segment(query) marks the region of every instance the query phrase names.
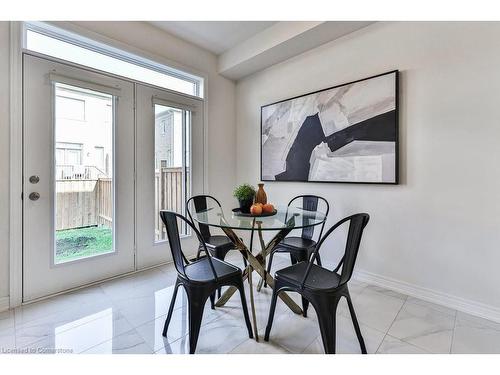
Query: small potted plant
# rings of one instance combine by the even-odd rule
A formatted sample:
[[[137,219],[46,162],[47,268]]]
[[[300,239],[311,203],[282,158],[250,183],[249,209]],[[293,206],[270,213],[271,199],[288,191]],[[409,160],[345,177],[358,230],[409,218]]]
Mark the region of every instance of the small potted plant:
[[[256,192],[253,186],[247,184],[243,184],[234,189],[233,196],[238,199],[241,212],[246,213],[250,213],[250,207],[252,206]]]

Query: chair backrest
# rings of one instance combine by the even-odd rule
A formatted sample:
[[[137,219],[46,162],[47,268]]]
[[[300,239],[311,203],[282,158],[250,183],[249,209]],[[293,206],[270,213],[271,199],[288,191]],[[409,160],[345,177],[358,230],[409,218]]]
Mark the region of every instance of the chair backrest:
[[[320,240],[315,249],[303,279],[302,286],[304,285],[312,265],[316,258],[323,243],[336,228],[349,221],[349,227],[346,242],[345,252],[338,265],[334,270],[336,273],[342,265],[342,270],[340,276],[340,285],[347,283],[350,279],[352,275],[360,245],[363,232],[369,220],[369,215],[365,213],[361,213],[352,215],[341,220],[331,227]]]
[[[364,213],[362,214],[357,214],[350,217],[350,220],[345,250],[342,267],[340,284],[343,284],[349,281],[352,275],[360,245],[363,232],[369,220],[369,215]]]
[[[306,211],[310,211],[315,218],[314,213],[318,211],[318,207],[321,202],[324,210],[324,214],[328,217],[329,211],[329,205],[328,201],[324,198],[319,196],[313,195],[299,195],[290,200],[288,204],[288,208],[296,202],[300,205],[299,207]],[[307,227],[303,227],[301,237],[305,239],[312,239],[314,234],[315,226],[309,226]],[[326,219],[321,226],[321,228],[318,240],[321,238],[322,234],[326,221]],[[297,202],[301,200],[303,202]]]
[[[182,250],[178,226],[178,218],[185,219],[181,215],[171,211],[164,211],[160,211],[160,216],[162,220],[165,225],[168,239],[174,263],[177,272],[185,276],[185,267],[188,262]]]
[[[186,206],[189,217],[192,223],[194,224],[193,217],[190,209],[190,205],[194,205],[194,212],[197,213],[208,209],[210,205],[212,206],[216,205],[221,210],[221,205],[218,200],[214,197],[209,195],[197,195],[192,197],[186,202]],[[204,241],[206,242],[211,235],[209,228],[209,226],[204,224],[198,223],[199,230],[201,234]]]
[[[187,218],[182,215],[172,211],[162,210],[160,212],[160,216],[166,228],[169,243],[175,267],[178,273],[182,275],[186,278],[188,278],[185,271],[185,267],[189,262],[182,250],[178,226],[178,220],[184,221],[194,232],[204,247],[206,255],[208,258],[214,277],[217,279],[216,273],[212,263],[211,257],[202,239],[201,233],[196,228]]]

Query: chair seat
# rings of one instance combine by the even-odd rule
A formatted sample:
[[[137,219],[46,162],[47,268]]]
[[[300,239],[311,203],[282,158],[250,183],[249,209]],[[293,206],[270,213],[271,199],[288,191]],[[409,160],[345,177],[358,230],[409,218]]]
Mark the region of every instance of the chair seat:
[[[204,282],[208,282],[214,280],[214,276],[207,257],[205,257],[196,261],[185,266],[185,272],[187,276],[191,281]],[[215,258],[212,258],[212,262],[216,273],[219,279],[223,279],[227,277],[231,277],[238,274],[241,274],[241,270],[237,267],[223,261],[219,260]]]
[[[280,252],[279,247],[285,248],[300,249],[308,249],[313,247],[316,245],[316,241],[310,239],[306,239],[301,237],[286,237],[284,240],[279,243],[277,251]]]
[[[305,288],[317,290],[334,289],[338,287],[340,282],[340,275],[334,272],[330,271],[315,264],[312,264],[312,267],[305,284]],[[309,264],[308,262],[299,262],[300,263],[287,267],[276,272],[275,276],[276,280],[281,279],[286,282],[300,287],[307,268]]]
[[[234,248],[234,245],[228,237],[224,235],[212,235],[207,238],[207,239],[205,243],[207,247],[215,249],[229,248],[230,249]]]

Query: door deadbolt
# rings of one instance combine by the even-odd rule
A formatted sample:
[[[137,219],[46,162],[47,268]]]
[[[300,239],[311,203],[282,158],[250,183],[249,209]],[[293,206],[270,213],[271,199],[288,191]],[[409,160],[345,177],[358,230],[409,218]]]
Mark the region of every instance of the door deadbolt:
[[[29,199],[33,201],[37,201],[40,197],[40,194],[37,192],[33,192],[29,194]]]
[[[40,180],[39,176],[35,175],[33,175],[29,177],[29,182],[33,184],[37,184]]]

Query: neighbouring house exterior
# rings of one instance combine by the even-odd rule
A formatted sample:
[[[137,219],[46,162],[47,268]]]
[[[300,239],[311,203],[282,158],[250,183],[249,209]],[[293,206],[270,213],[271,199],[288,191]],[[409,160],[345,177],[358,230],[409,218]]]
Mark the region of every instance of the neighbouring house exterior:
[[[182,111],[177,109],[160,105],[156,105],[155,112],[155,169],[158,170],[161,168],[182,167],[182,126],[183,122],[182,115]]]
[[[55,114],[56,148],[56,179],[95,179],[101,177],[111,177],[113,169],[113,100],[111,95],[60,84],[56,84]]]

